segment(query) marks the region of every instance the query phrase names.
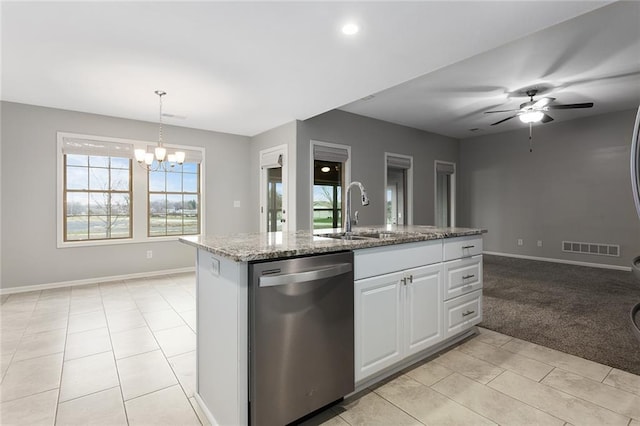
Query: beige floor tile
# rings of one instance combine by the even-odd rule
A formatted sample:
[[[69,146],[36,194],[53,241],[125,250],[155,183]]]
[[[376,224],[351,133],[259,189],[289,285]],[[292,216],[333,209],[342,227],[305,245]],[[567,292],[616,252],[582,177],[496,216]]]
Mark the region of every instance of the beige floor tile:
[[[56,408],[58,393],[58,389],[54,389],[11,401],[0,403],[0,423],[3,425],[23,425],[36,426],[53,425],[55,420]]]
[[[68,314],[70,305],[70,298],[66,297],[59,297],[44,299],[40,299],[36,305],[33,314],[36,315],[42,315],[52,313],[61,313]]]
[[[68,334],[65,349],[65,361],[79,358],[112,350],[108,328],[103,328]]]
[[[112,345],[117,359],[123,358],[159,349],[159,347],[151,331],[146,326],[115,333],[111,333]]]
[[[14,355],[13,361],[17,361],[63,352],[65,346],[66,332],[63,328],[57,330],[47,331],[23,336],[17,349]]]
[[[187,325],[182,326],[155,332],[154,334],[166,357],[170,357],[184,353],[196,350],[196,335]]]
[[[62,369],[62,353],[59,353],[21,361],[11,362],[4,377],[0,394],[1,401],[9,401],[42,392],[54,389],[59,388]]]
[[[507,371],[491,382],[488,386],[561,419],[576,425],[588,424],[593,425],[627,425],[630,419],[619,414],[555,389],[549,386],[523,377],[509,371]]]
[[[169,425],[173,426],[178,425],[184,426],[191,425],[201,425],[191,405],[179,386],[176,385],[171,387],[127,401],[125,403],[130,426],[141,425]]]
[[[299,426],[350,426],[347,422],[338,415],[344,410],[335,407],[331,407],[322,411],[316,415],[308,419],[303,422],[299,423]]]
[[[113,388],[68,401],[59,403],[56,421],[56,426],[102,425],[107,426],[127,425],[127,421],[119,386]]]
[[[2,305],[8,300],[9,296],[10,295],[0,295],[0,304],[2,304]]]
[[[172,328],[185,325],[185,322],[183,321],[181,316],[176,313],[172,308],[168,310],[157,311],[144,313],[143,315],[146,320],[149,327],[152,331],[157,331],[165,329]]]
[[[199,420],[203,426],[211,426],[211,425],[203,411],[197,402],[194,397],[189,397],[189,401],[195,412]]]
[[[493,389],[455,373],[432,386],[433,389],[450,398],[458,403],[491,420],[501,425],[508,425],[519,426],[528,425],[563,426],[565,422],[542,411],[534,408],[520,401],[507,396]]]
[[[35,313],[30,319],[27,327],[24,334],[31,334],[60,329],[66,329],[68,324],[68,313],[64,312],[52,312],[48,313],[35,315]]]
[[[99,311],[103,310],[102,297],[88,297],[86,298],[73,298],[70,303],[70,315],[74,315]]]
[[[421,365],[406,373],[409,377],[427,386],[430,386],[448,376],[454,373],[453,371],[442,365],[431,361]]]
[[[42,291],[29,291],[31,292],[14,293],[7,296],[7,302],[11,303],[14,302],[37,301],[40,297]]]
[[[102,353],[81,358],[64,362],[61,387],[60,392],[60,402],[66,401],[114,387],[119,386],[119,382],[112,351]]]
[[[126,401],[136,397],[175,385],[178,381],[167,361],[160,350],[141,354],[118,360],[117,364],[122,390],[123,396]]]
[[[352,402],[344,403],[343,408],[347,411],[341,412],[340,417],[351,425],[356,426],[392,425],[396,426],[407,425],[422,425],[419,421],[412,417],[377,394],[373,392],[371,392]]]
[[[466,354],[457,350],[452,350],[431,361],[442,365],[465,376],[484,384],[485,384],[503,372],[504,370],[491,364]]]
[[[483,342],[477,339],[473,339],[457,347],[459,350],[478,359],[488,362],[501,368],[510,370],[536,381],[539,381],[547,375],[554,367],[536,360],[506,350]]]
[[[69,322],[68,333],[74,333],[96,329],[100,328],[107,327],[106,317],[104,311],[100,310],[100,311],[86,313],[82,314],[74,315],[70,315]]]
[[[13,355],[17,349],[24,333],[24,330],[14,331],[6,331],[2,330],[0,333],[0,354],[8,354]]]
[[[103,303],[105,311],[107,315],[115,314],[121,312],[134,310],[138,311],[138,308],[134,301],[129,295],[115,298],[116,297],[111,298],[105,297],[103,299]]]
[[[13,352],[8,353],[0,354],[0,384],[1,386],[3,379],[4,381],[4,376],[12,360],[13,356]]]
[[[479,334],[475,339],[477,339],[485,343],[490,344],[494,346],[501,346],[513,339],[512,337],[481,327],[477,327]]]
[[[0,310],[0,335],[20,333],[21,336],[27,328],[29,322],[32,315],[30,312],[12,313]]]
[[[592,379],[598,381],[602,381],[610,371],[611,367],[548,348],[539,345],[514,338],[501,347],[507,350],[539,361]]]
[[[140,312],[134,305],[134,310],[120,311],[115,312],[107,311],[107,321],[110,332],[113,333],[143,327],[147,327],[147,324],[144,318]]]
[[[100,290],[98,284],[88,284],[86,285],[71,286],[71,298],[75,298],[100,297]]]
[[[128,294],[128,290],[123,281],[110,281],[112,282],[99,283],[98,285],[101,295],[103,296],[111,294]]]
[[[192,397],[196,389],[196,352],[194,351],[172,357],[168,359],[170,365],[178,379],[187,397]]]
[[[15,314],[20,313],[31,314],[36,307],[37,301],[35,300],[11,300],[2,304],[2,319],[4,319],[6,314]]]
[[[58,287],[60,288],[55,288],[43,290],[41,292],[39,300],[43,300],[52,298],[55,299],[70,298],[71,294],[71,287]]]
[[[179,312],[179,314],[183,319],[188,326],[195,332],[197,332],[196,327],[197,322],[196,319],[197,318],[196,311],[195,309],[191,309],[185,311]]]
[[[640,426],[640,421],[638,421],[634,419],[633,418],[629,424],[629,426]]]
[[[564,392],[591,402],[620,414],[640,420],[640,396],[613,387],[560,369],[555,369],[541,382]]]
[[[375,392],[424,424],[445,425],[491,425],[495,423],[477,414],[465,407],[404,375],[380,387]]]
[[[605,379],[603,382],[604,383],[635,394],[640,396],[640,376],[636,375],[617,369],[613,369]]]

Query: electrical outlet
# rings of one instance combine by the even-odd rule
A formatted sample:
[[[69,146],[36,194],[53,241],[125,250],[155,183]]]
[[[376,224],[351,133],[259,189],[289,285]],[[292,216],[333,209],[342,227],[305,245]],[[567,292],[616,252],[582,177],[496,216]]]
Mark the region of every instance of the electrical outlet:
[[[151,250],[147,250],[146,254],[146,258],[149,259],[151,259],[153,256],[153,251]]]
[[[538,240],[537,242],[537,246],[539,247],[543,247],[543,242],[542,240]]]
[[[517,239],[517,245],[519,246],[523,246],[523,239]]]

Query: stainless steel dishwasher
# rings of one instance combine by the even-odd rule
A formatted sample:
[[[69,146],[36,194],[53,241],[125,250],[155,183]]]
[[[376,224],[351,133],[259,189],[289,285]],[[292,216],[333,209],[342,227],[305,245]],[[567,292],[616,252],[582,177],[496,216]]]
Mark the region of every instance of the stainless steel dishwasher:
[[[354,390],[354,325],[353,252],[342,252],[330,254],[251,264],[249,268],[250,279],[249,296],[250,351],[249,358],[249,415],[251,425],[285,425],[340,399]]]

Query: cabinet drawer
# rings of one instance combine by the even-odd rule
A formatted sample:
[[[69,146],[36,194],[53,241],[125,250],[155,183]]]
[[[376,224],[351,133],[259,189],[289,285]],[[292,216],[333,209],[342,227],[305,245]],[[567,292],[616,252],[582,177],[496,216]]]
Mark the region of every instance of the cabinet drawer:
[[[483,274],[482,255],[455,260],[444,263],[445,290],[444,295],[444,300],[448,300],[452,298],[457,297],[482,288],[482,278]]]
[[[395,272],[430,264],[442,262],[442,240],[428,241],[404,244],[393,246],[386,246],[357,250],[354,253],[354,280]]]
[[[445,339],[460,333],[473,326],[481,322],[482,318],[482,291],[478,290],[471,293],[449,300],[444,303],[445,319]]]
[[[482,237],[475,235],[471,236],[448,239],[444,239],[444,261],[452,260],[482,254]]]

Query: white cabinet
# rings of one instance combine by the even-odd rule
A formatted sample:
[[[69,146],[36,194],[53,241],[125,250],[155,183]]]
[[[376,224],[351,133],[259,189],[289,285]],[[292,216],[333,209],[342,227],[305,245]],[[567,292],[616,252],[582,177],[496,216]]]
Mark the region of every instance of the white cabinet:
[[[468,258],[458,259],[444,263],[445,290],[444,297],[444,301],[482,288],[482,279],[483,275],[482,262],[482,256],[479,255]]]
[[[442,340],[444,333],[442,308],[443,290],[442,255],[442,242],[438,240],[396,247],[384,247],[384,253],[378,248],[355,251],[355,265],[356,277],[369,277],[355,280],[355,377],[356,383],[395,364],[407,357],[423,350]],[[372,271],[383,274],[371,276]],[[398,271],[399,264],[406,268]],[[408,267],[418,265],[428,266]]]
[[[400,361],[403,355],[402,346],[402,321],[401,296],[403,288],[402,281],[403,273],[393,273],[355,281],[355,304],[354,308],[355,320],[355,378],[356,382]]]
[[[445,338],[453,336],[481,322],[482,318],[482,290],[475,291],[453,299],[449,300],[444,303],[445,317]]]
[[[405,357],[419,352],[442,340],[443,336],[442,315],[442,268],[440,263],[428,266],[409,270],[405,272],[404,283],[404,306]]]

